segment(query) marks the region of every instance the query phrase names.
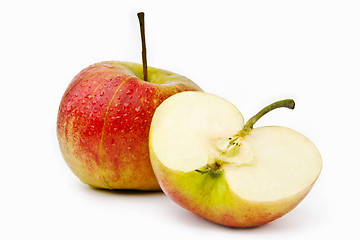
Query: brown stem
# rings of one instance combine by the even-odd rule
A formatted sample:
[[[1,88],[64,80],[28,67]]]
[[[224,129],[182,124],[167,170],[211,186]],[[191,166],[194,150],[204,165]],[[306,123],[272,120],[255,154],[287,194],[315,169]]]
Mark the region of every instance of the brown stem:
[[[249,133],[253,127],[254,124],[263,116],[269,112],[273,110],[278,108],[285,107],[290,109],[294,109],[295,105],[295,104],[294,100],[290,99],[286,99],[284,100],[278,101],[271,104],[264,108],[254,116],[246,122],[246,123],[242,130],[241,129],[242,135],[245,135]]]
[[[147,68],[147,63],[146,50],[145,33],[145,27],[144,16],[144,12],[139,12],[138,14],[137,12],[138,20],[139,18],[141,36],[142,46],[142,54],[143,72],[143,80],[146,81],[147,81],[148,77]]]

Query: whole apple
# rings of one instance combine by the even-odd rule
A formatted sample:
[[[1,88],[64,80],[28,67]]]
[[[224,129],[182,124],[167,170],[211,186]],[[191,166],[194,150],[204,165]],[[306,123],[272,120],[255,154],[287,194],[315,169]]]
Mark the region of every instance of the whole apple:
[[[167,98],[176,93],[184,91],[202,91],[195,83],[183,76],[167,71],[149,67],[147,81],[143,80],[143,71],[142,65],[134,63],[109,61],[94,64],[81,71],[71,82],[63,95],[58,112],[57,125],[57,136],[62,154],[67,164],[75,175],[84,183],[96,188],[117,189],[160,190],[159,185],[155,177],[150,163],[148,143],[149,131],[152,118],[156,108]]]

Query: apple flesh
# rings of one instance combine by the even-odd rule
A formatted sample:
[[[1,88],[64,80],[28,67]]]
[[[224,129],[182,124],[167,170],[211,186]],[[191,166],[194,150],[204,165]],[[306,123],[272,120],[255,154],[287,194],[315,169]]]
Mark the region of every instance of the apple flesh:
[[[184,77],[171,72],[150,67],[148,69],[148,81],[143,81],[142,65],[128,62],[114,62],[101,62],[87,67],[78,74],[69,85],[64,94],[59,107],[57,123],[57,135],[62,154],[67,164],[76,176],[83,182],[93,187],[109,189],[123,189],[156,190],[160,189],[150,164],[148,144],[148,136],[151,120],[155,110],[161,102],[173,94],[183,91],[201,90],[196,84]]]
[[[155,174],[162,189],[171,199],[181,206],[209,220],[223,225],[237,227],[251,227],[265,224],[282,216],[297,206],[310,190],[320,174],[322,163],[320,153],[311,141],[296,131],[281,126],[262,127],[245,130],[243,117],[234,105],[217,96],[201,92],[183,92],[166,99],[157,109],[151,123],[149,144],[151,161]]]

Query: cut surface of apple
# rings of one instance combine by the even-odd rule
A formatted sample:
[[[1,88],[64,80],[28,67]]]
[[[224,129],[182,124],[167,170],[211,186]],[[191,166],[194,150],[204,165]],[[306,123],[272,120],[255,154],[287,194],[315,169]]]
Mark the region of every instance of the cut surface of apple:
[[[230,164],[225,166],[226,177],[230,186],[233,191],[243,198],[254,201],[273,201],[291,196],[301,191],[313,183],[317,177],[321,169],[320,155],[317,149],[309,140],[299,133],[288,128],[275,126],[273,127],[262,127],[254,129],[243,141],[240,147],[240,152],[234,159],[234,165]],[[237,163],[247,163],[242,166],[237,166]],[[242,148],[246,148],[246,152],[242,153]]]
[[[322,160],[319,152],[313,143],[303,135],[288,128],[276,126],[255,128],[245,134],[243,131],[244,123],[243,117],[236,107],[227,101],[217,96],[202,92],[185,92],[176,94],[164,101],[157,109],[152,120],[149,143],[151,160],[155,174],[164,192],[178,204],[212,221],[231,226],[251,226],[260,225],[278,218],[293,208],[304,198],[316,180],[322,168]],[[212,186],[207,186],[210,181]]]
[[[163,164],[172,169],[188,172],[204,166],[216,156],[217,152],[216,145],[217,141],[221,142],[221,140],[233,135],[243,127],[243,117],[236,107],[230,104],[226,101],[214,95],[204,98],[204,95],[192,94],[184,94],[177,97],[175,101],[179,101],[182,103],[175,106],[173,101],[169,101],[162,105],[162,108],[153,120],[155,123],[152,130],[152,139],[156,139],[152,146],[156,152],[158,157],[163,160]]]

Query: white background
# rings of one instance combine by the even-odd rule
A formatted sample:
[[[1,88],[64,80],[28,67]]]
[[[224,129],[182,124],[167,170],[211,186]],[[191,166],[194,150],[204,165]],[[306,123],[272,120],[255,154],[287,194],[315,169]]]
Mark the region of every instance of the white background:
[[[359,239],[360,196],[359,119],[360,39],[360,1],[303,0],[299,1],[195,1],[139,1],[135,0],[119,1],[0,1],[0,66],[1,94],[0,124],[1,156],[0,239],[150,239],[290,239],[325,239],[330,236],[345,239]],[[265,117],[256,125],[283,125],[301,132],[317,145],[323,157],[323,171],[313,189],[304,201],[292,212],[270,224],[252,229],[236,229],[224,227],[202,219],[176,205],[161,192],[149,193],[126,191],[102,191],[92,189],[81,183],[69,170],[62,158],[56,138],[56,121],[59,102],[69,82],[80,70],[93,63],[105,60],[120,60],[141,62],[140,34],[136,15],[137,11],[145,11],[148,60],[150,66],[166,69],[187,76],[208,92],[224,97],[236,105],[247,119],[267,104],[285,98],[294,98],[297,104],[294,111],[278,109]]]

